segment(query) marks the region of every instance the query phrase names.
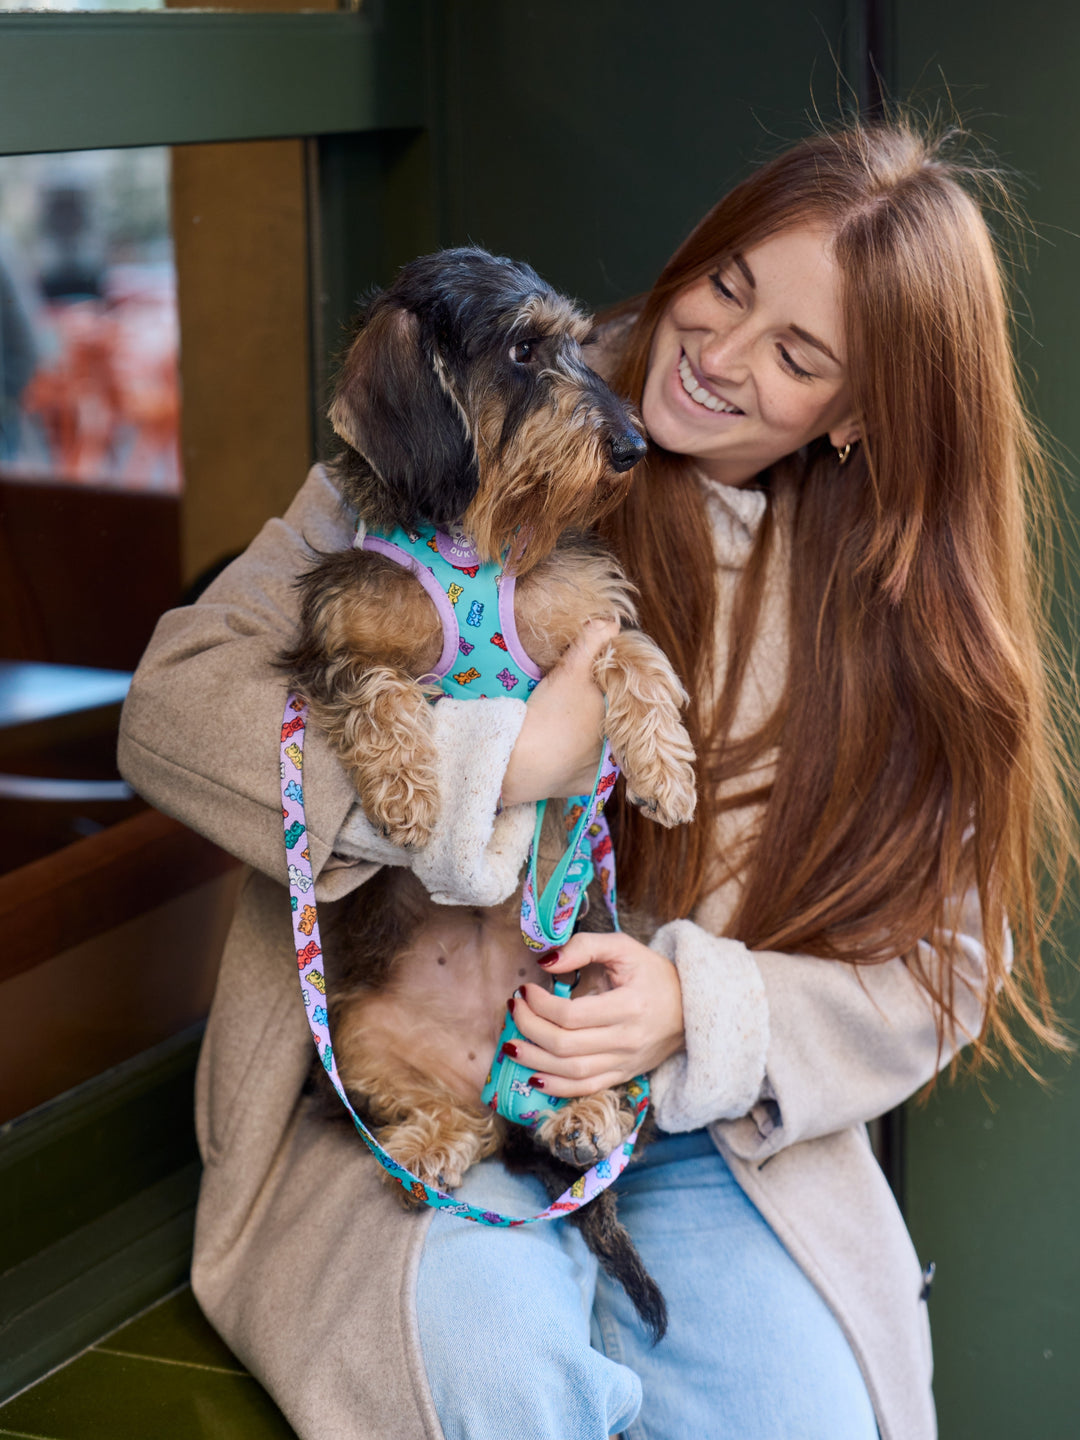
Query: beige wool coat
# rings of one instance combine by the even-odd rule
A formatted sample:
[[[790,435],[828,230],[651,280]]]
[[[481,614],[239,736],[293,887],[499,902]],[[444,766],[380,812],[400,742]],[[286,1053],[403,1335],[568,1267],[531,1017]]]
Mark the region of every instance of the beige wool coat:
[[[234,853],[250,866],[225,952],[197,1076],[197,1125],[204,1166],[191,1281],[205,1313],[306,1440],[439,1440],[442,1432],[426,1385],[414,1307],[415,1277],[430,1213],[404,1214],[350,1130],[318,1121],[302,1093],[312,1051],[296,980],[278,792],[278,738],[285,688],[271,661],[293,632],[297,606],[293,581],[314,548],[344,548],[352,535],[330,477],[316,466],[283,520],[273,520],[195,605],[164,615],[135,677],[122,719],[121,772],[147,799]],[[901,960],[863,969],[800,955],[752,952],[723,934],[735,897],[730,886],[709,896],[694,917],[665,927],[654,943],[680,967],[687,1046],[653,1076],[657,1119],[670,1132],[706,1125],[737,1179],[836,1315],[865,1377],[884,1440],[931,1440],[935,1436],[929,1334],[920,1266],[891,1192],[871,1152],[864,1123],[905,1099],[931,1077],[939,1060],[931,1008]],[[532,828],[533,806],[512,807],[495,818],[495,801],[525,707],[507,699],[436,706],[440,756],[454,796],[428,851],[410,861],[431,892],[446,903],[496,903],[512,892]],[[315,732],[305,746],[305,788],[311,855],[320,903],[330,904],[370,878],[381,860],[403,863],[367,826],[348,779]],[[747,729],[776,702],[785,674],[786,547],[779,544],[736,728]],[[729,603],[766,502],[763,494],[708,486],[723,602]],[[959,987],[969,1030],[978,1030],[983,957],[976,904],[956,908],[969,985]],[[754,818],[742,810],[716,839],[727,847]]]

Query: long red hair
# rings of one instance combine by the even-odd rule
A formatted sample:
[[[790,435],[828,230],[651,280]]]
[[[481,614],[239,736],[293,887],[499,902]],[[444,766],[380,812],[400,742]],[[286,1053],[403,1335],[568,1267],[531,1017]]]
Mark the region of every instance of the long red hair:
[[[1032,546],[1032,520],[1046,491],[1048,466],[1023,402],[1013,349],[1004,272],[977,199],[980,169],[963,160],[955,132],[931,140],[903,121],[850,126],[809,138],[752,174],[708,213],[669,262],[629,328],[613,384],[640,403],[655,325],[676,293],[728,257],[804,221],[829,228],[841,274],[850,392],[863,437],[843,468],[825,436],[760,479],[774,503],[781,486],[793,489],[789,671],[783,702],[756,735],[735,741],[729,733],[761,606],[777,511],[769,504],[730,619],[727,673],[712,675],[718,596],[705,499],[690,462],[652,445],[625,505],[606,521],[606,535],[640,589],[643,625],[667,652],[695,697],[720,695],[711,709],[694,700],[688,722],[699,756],[700,809],[693,825],[665,833],[624,805],[619,812],[620,888],[629,905],[666,919],[689,913],[716,879],[715,834],[724,783],[777,746],[778,762],[770,785],[723,803],[765,802],[751,848],[738,862],[742,896],[728,933],[750,945],[866,964],[904,955],[933,1000],[941,1040],[956,1038],[955,971],[948,962],[953,898],[977,886],[988,963],[986,1024],[975,1053],[984,1056],[991,1035],[1021,1059],[1024,1051],[1006,1017],[1018,1017],[1044,1042],[1059,1046],[1040,950],[1073,844],[1043,657],[1048,653]],[[936,936],[946,963],[929,960],[919,941]],[[1007,928],[1012,925],[1016,958],[1010,970]]]

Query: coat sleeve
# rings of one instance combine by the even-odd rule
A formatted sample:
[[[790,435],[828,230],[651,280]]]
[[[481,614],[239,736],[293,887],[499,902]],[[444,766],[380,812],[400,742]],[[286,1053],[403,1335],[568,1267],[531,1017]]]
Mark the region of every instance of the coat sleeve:
[[[878,1116],[909,1098],[982,1029],[986,968],[977,892],[972,891],[953,907],[948,934],[920,946],[919,962],[927,971],[950,962],[955,968],[958,1029],[940,1051],[931,1002],[905,959],[860,966],[798,954],[750,951],[738,941],[712,935],[688,920],[663,926],[651,943],[679,967],[686,1019],[686,1049],[662,1064],[652,1077],[658,1123],[667,1130],[685,1130],[715,1122],[729,1150],[756,1164],[792,1143],[825,1135]]]
[[[286,873],[278,785],[278,738],[288,686],[273,661],[294,635],[299,606],[295,580],[311,562],[313,551],[347,548],[352,536],[335,487],[322,467],[314,467],[284,518],[270,520],[245,552],[216,579],[196,604],[165,613],[135,674],[122,716],[118,755],[122,775],[157,808],[179,819],[262,872],[284,883]],[[386,844],[365,823],[352,783],[319,732],[312,729],[305,742],[305,801],[312,864],[320,899],[337,899],[371,876],[378,863],[410,864],[443,903],[496,903],[511,892],[531,837],[534,806],[514,806],[496,816],[501,778],[525,713],[522,702],[505,699],[467,703],[445,700],[435,708],[443,807],[436,833],[427,849],[413,855]],[[448,779],[462,753],[470,760],[463,778]]]

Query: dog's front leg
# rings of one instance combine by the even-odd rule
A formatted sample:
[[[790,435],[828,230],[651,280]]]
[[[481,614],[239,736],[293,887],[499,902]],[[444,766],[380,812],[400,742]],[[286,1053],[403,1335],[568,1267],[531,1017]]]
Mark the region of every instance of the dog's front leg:
[[[646,636],[638,630],[624,630],[597,656],[592,675],[607,697],[607,738],[626,779],[628,799],[651,817],[668,828],[691,820],[696,804],[693,746],[679,716],[688,698],[664,653]]]
[[[420,847],[429,841],[439,807],[432,714],[424,688],[412,677],[430,674],[442,647],[441,625],[434,606],[412,574],[381,555],[354,549],[325,556],[301,581],[301,621],[296,644],[279,662],[296,690],[308,700],[313,721],[321,727],[352,778],[369,819],[398,845]]]
[[[352,676],[349,684],[339,672],[332,699],[311,700],[312,718],[325,732],[349,772],[367,816],[394,844],[420,849],[430,841],[439,809],[432,708],[421,685],[391,667],[375,666]]]

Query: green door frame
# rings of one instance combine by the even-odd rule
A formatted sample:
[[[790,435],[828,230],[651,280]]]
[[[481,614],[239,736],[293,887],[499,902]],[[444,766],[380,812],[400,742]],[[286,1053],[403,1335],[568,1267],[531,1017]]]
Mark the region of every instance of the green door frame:
[[[423,0],[399,0],[381,16],[362,13],[210,13],[179,10],[130,14],[0,14],[0,154],[300,136],[422,127],[428,119]]]

